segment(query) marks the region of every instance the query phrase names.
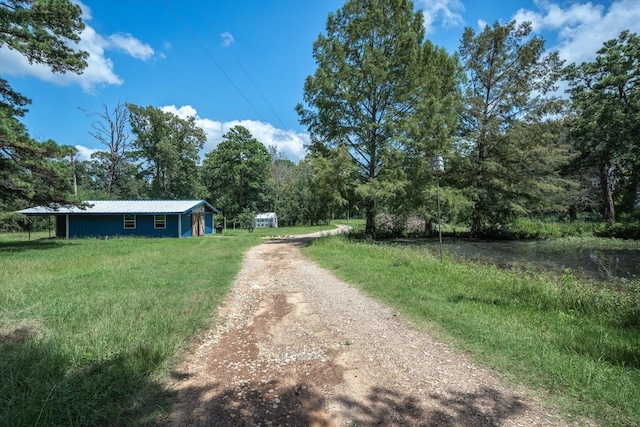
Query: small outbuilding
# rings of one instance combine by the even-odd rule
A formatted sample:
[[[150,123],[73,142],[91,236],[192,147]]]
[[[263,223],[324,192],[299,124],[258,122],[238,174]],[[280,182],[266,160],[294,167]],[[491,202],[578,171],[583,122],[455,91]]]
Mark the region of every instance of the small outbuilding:
[[[255,220],[255,228],[278,228],[278,218],[275,212],[266,212],[264,213],[260,213],[256,215]]]
[[[215,228],[214,215],[220,213],[217,209],[204,200],[145,200],[141,201],[121,200],[97,200],[85,202],[87,207],[66,206],[50,207],[42,206],[21,210],[20,213],[29,216],[54,216],[56,220],[56,237],[63,238],[101,237],[122,236],[165,237],[180,238],[212,234]]]

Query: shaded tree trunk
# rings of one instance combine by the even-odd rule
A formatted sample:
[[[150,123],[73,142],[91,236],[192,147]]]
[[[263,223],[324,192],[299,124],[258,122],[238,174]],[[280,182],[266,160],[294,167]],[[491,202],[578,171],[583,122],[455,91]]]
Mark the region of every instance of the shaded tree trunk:
[[[599,167],[600,185],[602,193],[602,211],[603,219],[607,221],[611,224],[615,224],[615,209],[613,199],[611,184],[611,178],[609,168],[606,161],[600,161]]]
[[[375,231],[375,202],[370,199],[365,202],[365,214],[366,220],[365,233],[368,235],[372,235]]]

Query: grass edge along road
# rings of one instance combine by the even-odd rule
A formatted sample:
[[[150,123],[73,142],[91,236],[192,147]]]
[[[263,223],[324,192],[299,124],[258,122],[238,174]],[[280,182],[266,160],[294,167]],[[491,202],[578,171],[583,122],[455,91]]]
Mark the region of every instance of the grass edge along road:
[[[48,233],[25,234],[0,234],[0,426],[69,425],[154,425],[158,417],[170,407],[172,393],[167,387],[169,373],[198,332],[209,325],[239,271],[244,252],[252,246],[261,243],[265,237],[308,233],[334,228],[329,226],[272,229],[228,230],[219,235],[185,239],[154,239],[134,238],[58,240],[46,238]]]
[[[209,324],[239,270],[243,252],[267,236],[302,234],[334,228],[332,226],[273,230],[228,230],[222,235],[191,239],[36,240],[26,243],[26,236],[0,235],[0,425],[74,425],[81,424],[152,425],[171,404],[171,391],[167,389],[167,375],[198,331]],[[566,275],[559,286],[538,278],[523,279],[492,267],[438,262],[437,256],[405,249],[386,248],[335,238],[317,240],[306,252],[343,277],[423,323],[428,322],[445,336],[510,378],[545,391],[563,404],[568,414],[594,418],[603,425],[634,425],[639,416],[638,329],[628,303],[603,294],[596,298]],[[616,310],[605,310],[616,303]]]
[[[357,286],[371,296],[397,309],[420,325],[435,331],[444,340],[453,341],[460,350],[471,351],[476,361],[497,371],[515,383],[525,384],[561,409],[569,420],[592,419],[604,426],[637,426],[640,416],[640,289],[636,283],[628,292],[618,292],[579,283],[568,273],[556,280],[535,275],[524,276],[520,273],[472,263],[440,262],[437,254],[424,250],[379,245],[355,241],[343,236],[315,240],[303,251],[320,265],[333,271],[342,279]]]

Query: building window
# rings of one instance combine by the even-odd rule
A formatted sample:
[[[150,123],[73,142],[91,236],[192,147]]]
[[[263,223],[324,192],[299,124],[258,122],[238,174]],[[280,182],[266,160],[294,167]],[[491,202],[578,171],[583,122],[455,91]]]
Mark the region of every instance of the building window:
[[[166,215],[154,215],[154,228],[159,229],[165,229],[166,227]]]
[[[136,215],[132,214],[125,214],[124,217],[124,228],[127,229],[135,229],[136,227]]]

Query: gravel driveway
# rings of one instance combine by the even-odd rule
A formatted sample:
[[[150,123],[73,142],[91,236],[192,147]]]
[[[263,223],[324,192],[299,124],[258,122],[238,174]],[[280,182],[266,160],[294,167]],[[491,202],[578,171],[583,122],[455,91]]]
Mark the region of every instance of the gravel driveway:
[[[468,357],[413,326],[389,308],[365,296],[361,292],[310,261],[300,250],[312,235],[295,238],[275,240],[255,247],[246,253],[241,271],[212,328],[200,337],[193,352],[175,373],[177,398],[173,411],[165,421],[170,426],[511,426],[566,425],[525,391],[513,389],[501,383],[492,372],[476,365]]]

